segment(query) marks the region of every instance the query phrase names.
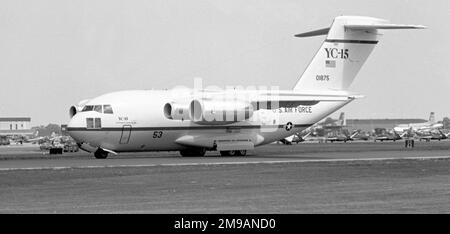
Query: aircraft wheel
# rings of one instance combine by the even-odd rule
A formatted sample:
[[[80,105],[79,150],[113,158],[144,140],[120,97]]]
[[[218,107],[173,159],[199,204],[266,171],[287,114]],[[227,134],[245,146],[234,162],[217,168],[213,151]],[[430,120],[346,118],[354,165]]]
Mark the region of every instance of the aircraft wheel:
[[[220,151],[221,156],[235,156],[239,154],[237,152],[239,151],[233,150],[229,150],[231,151]]]
[[[238,150],[237,152],[236,150],[236,155],[239,156],[246,156],[247,150]]]
[[[206,148],[201,148],[197,150],[196,153],[197,155],[202,157],[205,156],[206,152]]]
[[[190,150],[180,150],[180,155],[184,157],[185,157],[194,156],[192,155]]]
[[[95,158],[100,159],[106,159],[108,156],[108,152],[105,151],[99,148],[94,154]]]

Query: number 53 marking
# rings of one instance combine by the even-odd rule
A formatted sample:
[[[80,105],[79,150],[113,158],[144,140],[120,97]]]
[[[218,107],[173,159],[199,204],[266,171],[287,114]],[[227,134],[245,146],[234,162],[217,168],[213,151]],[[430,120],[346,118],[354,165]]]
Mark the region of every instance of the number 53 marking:
[[[163,134],[163,132],[161,131],[154,131],[153,136],[153,138],[161,138]]]

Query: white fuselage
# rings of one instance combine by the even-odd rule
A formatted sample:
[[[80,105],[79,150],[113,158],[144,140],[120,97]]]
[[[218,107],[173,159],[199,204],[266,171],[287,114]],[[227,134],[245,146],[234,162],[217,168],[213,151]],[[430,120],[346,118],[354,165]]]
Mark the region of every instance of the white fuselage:
[[[250,90],[251,86],[246,90],[191,90],[185,93],[179,90],[149,91],[138,90],[111,93],[89,100],[80,102],[78,106],[70,109],[71,119],[67,129],[72,137],[86,150],[95,151],[94,155],[99,158],[106,158],[105,152],[146,151],[163,151],[180,150],[180,154],[184,156],[204,154],[205,150],[217,150],[226,155],[245,154],[246,150],[284,138],[309,127],[358,97],[347,94],[347,91],[362,66],[378,42],[380,29],[420,29],[425,27],[418,25],[408,25],[390,24],[385,20],[370,17],[354,16],[340,16],[335,18],[331,27],[296,35],[300,37],[327,35],[323,44],[295,86],[293,90]]]
[[[100,148],[116,152],[157,151],[174,151],[181,150],[191,147],[202,147],[213,150],[213,145],[218,141],[249,141],[255,146],[266,144],[287,137],[308,127],[322,119],[353,100],[353,98],[337,101],[321,101],[305,109],[298,106],[294,108],[260,109],[254,111],[251,118],[231,124],[213,125],[197,124],[189,119],[178,120],[166,118],[163,111],[165,104],[174,101],[167,90],[134,90],[109,93],[90,100],[83,105],[111,105],[113,113],[101,113],[94,110],[78,112],[73,116],[68,125],[68,132],[77,142],[87,144],[94,149]],[[101,125],[88,127],[88,119],[100,119]],[[347,97],[348,93],[340,91],[337,95]],[[188,102],[193,99],[189,97],[180,97]]]

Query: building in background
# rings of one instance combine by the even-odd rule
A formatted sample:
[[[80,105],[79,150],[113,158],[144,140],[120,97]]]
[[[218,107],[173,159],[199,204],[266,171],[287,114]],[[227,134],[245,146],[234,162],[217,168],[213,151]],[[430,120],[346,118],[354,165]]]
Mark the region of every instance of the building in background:
[[[31,135],[35,132],[31,129],[30,123],[31,125],[31,118],[27,117],[0,117],[0,135],[8,136],[27,135]]]

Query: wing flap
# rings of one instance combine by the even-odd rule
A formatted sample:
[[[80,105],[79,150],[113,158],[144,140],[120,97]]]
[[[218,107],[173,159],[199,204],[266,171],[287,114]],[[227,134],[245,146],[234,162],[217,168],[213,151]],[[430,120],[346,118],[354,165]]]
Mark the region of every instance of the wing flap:
[[[287,107],[308,106],[312,106],[317,104],[320,102],[329,102],[348,101],[352,99],[348,96],[301,96],[290,95],[286,96],[261,96],[253,100],[252,101],[252,105],[258,109],[262,107],[270,107],[270,109],[281,107]]]

